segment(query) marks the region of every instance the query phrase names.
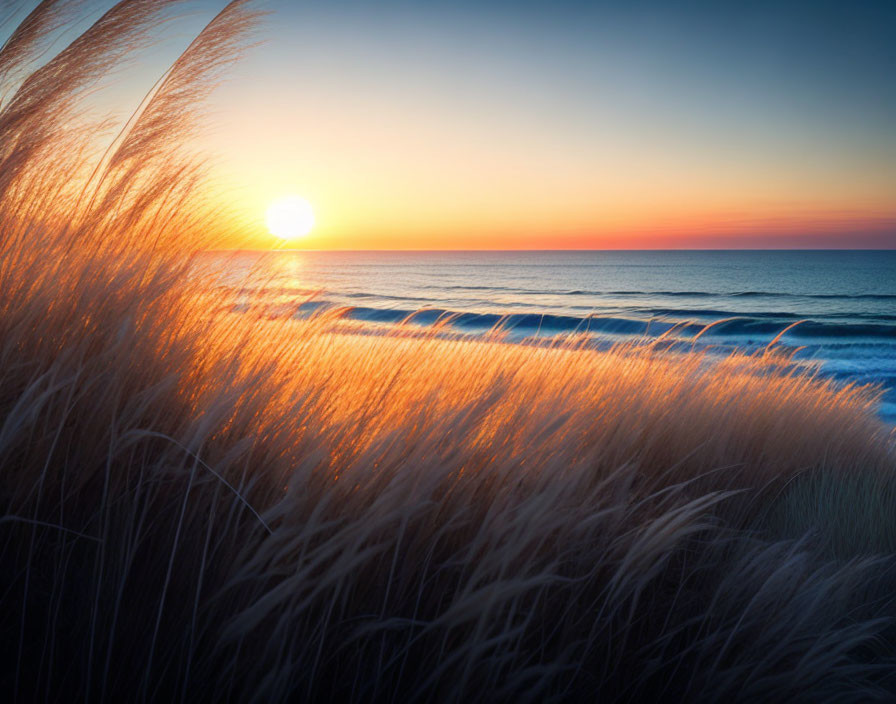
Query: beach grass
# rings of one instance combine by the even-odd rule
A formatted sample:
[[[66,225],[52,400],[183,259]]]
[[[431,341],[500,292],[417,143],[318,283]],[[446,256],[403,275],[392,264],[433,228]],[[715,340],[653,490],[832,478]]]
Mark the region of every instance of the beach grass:
[[[0,49],[0,566],[1,681],[14,700],[641,701],[889,700],[894,696],[896,521],[893,433],[876,415],[879,389],[838,384],[792,362],[784,350],[726,356],[638,341],[598,351],[579,336],[514,344],[499,330],[479,340],[441,327],[358,325],[335,311],[302,318],[234,308],[196,267],[192,254],[215,244],[218,215],[202,187],[202,165],[188,151],[201,101],[245,40],[257,15],[245,2],[231,3],[203,32],[122,127],[88,117],[79,100],[145,43],[179,3],[126,0],[61,48],[54,41],[78,3],[44,2]]]

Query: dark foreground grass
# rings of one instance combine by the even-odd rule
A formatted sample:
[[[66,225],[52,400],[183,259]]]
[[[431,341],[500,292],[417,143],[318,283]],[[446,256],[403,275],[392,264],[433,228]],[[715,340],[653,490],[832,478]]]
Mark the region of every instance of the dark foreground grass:
[[[231,3],[162,80],[122,131],[106,133],[82,111],[81,97],[150,38],[152,29],[181,3],[125,0],[63,49],[51,42],[80,4],[44,1],[0,51],[0,620],[0,685],[14,700],[465,700],[891,700],[895,696],[896,534],[893,435],[876,417],[874,389],[843,387],[789,368],[781,354],[737,355],[718,362],[639,344],[596,353],[569,339],[548,347],[415,334],[400,326],[378,335],[359,334],[336,315],[294,322],[216,310],[203,277],[187,275],[190,252],[210,245],[210,223],[197,168],[186,153],[193,110],[254,20],[242,2]]]

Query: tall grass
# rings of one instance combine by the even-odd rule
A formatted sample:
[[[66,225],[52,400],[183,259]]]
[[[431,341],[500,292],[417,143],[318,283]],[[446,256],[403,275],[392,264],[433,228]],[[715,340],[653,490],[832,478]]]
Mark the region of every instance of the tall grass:
[[[508,344],[500,335],[476,340],[401,326],[371,332],[333,314],[302,320],[271,320],[262,312],[231,313],[192,269],[190,254],[209,245],[216,224],[202,187],[202,167],[187,151],[201,102],[258,17],[244,2],[231,2],[165,74],[130,119],[116,125],[83,110],[83,95],[146,43],[180,3],[122,0],[83,33],[70,37],[81,3],[44,0],[0,50],[0,580],[3,690],[15,700],[623,700],[863,700],[893,698],[895,520],[892,435],[875,416],[876,390],[842,386],[791,368],[781,354],[736,355],[719,360],[637,344],[599,353],[570,338],[549,346]]]

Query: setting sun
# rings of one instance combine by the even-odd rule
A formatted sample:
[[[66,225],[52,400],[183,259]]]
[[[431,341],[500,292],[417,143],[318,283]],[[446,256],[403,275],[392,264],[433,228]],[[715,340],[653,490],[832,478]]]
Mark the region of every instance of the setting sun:
[[[315,222],[311,204],[303,198],[298,196],[288,196],[277,200],[268,207],[266,214],[266,225],[272,235],[283,240],[294,240],[309,234]]]

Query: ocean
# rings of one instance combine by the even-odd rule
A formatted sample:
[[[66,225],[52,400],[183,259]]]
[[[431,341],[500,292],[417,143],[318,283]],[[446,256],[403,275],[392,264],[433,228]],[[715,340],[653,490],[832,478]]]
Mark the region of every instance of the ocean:
[[[515,252],[340,252],[300,251],[208,253],[224,287],[234,294],[236,311],[251,304],[302,315],[331,306],[351,306],[349,317],[374,323],[390,323],[408,319],[423,327],[452,314],[451,328],[470,334],[484,334],[500,323],[512,337],[550,336],[575,331],[590,334],[597,345],[661,335],[674,327],[674,337],[686,341],[714,322],[697,343],[716,354],[764,347],[788,326],[801,321],[783,335],[780,344],[797,349],[795,359],[820,364],[820,371],[845,383],[880,384],[885,390],[879,413],[887,422],[896,422],[896,251],[537,251]]]

